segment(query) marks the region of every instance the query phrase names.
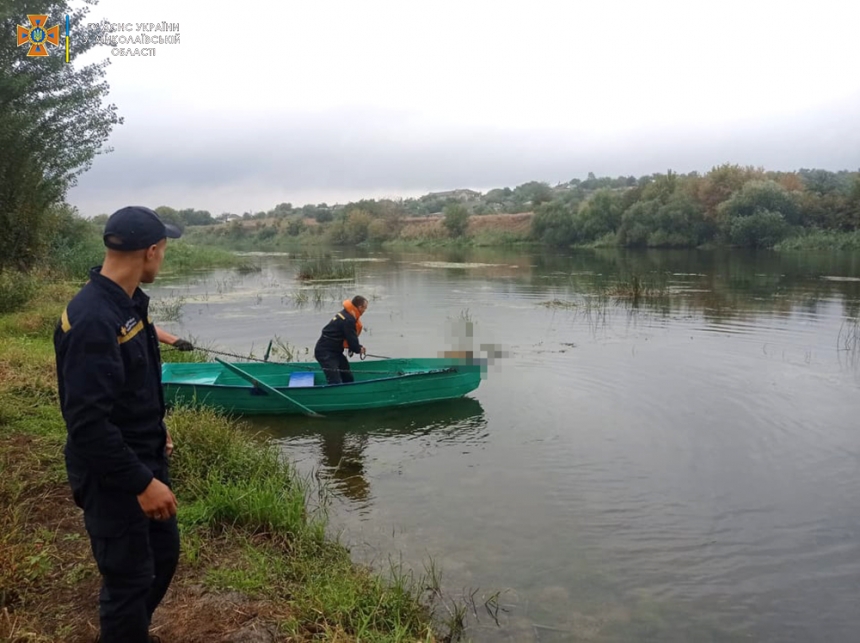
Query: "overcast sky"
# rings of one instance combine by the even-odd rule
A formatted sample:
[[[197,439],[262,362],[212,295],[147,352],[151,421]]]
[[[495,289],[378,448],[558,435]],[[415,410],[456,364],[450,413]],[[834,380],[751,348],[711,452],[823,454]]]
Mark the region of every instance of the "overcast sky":
[[[268,210],[280,202],[329,204],[367,197],[406,197],[463,186],[483,191],[539,179],[553,184],[588,175],[639,175],[668,170],[704,172],[723,161],[783,170],[813,167],[856,170],[860,165],[860,87],[856,30],[860,20],[860,1],[836,0],[797,3],[756,0],[517,1],[505,6],[504,0],[250,0],[222,5],[198,0],[101,0],[88,19],[107,17],[116,22],[179,22],[180,44],[156,46],[156,57],[115,57],[107,47],[97,50],[98,59],[109,57],[110,98],[126,121],[110,137],[114,152],[99,157],[68,197],[86,215],[108,213],[128,204],[204,208],[214,213]]]

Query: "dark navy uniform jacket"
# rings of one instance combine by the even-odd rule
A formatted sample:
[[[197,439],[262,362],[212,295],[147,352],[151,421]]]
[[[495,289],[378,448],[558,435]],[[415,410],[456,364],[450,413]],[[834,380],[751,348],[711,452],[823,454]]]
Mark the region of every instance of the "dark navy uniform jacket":
[[[315,347],[315,352],[328,353],[343,353],[345,340],[350,350],[354,353],[360,353],[361,349],[357,333],[355,317],[345,309],[341,309],[323,329],[320,337]]]
[[[54,337],[60,404],[67,428],[66,463],[75,500],[84,510],[87,529],[108,532],[114,527],[121,528],[142,512],[136,498],[156,475],[163,481],[167,479],[165,411],[161,379],[160,352],[155,330],[148,316],[149,297],[138,288],[132,298],[116,283],[101,275],[100,268],[91,269],[90,280],[67,306],[55,330]]]

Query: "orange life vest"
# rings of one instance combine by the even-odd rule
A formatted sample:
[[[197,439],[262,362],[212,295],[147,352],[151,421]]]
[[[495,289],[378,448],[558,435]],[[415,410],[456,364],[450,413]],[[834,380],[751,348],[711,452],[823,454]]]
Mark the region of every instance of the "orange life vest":
[[[360,336],[362,329],[362,325],[360,321],[361,312],[356,308],[352,302],[348,299],[343,302],[343,306],[346,311],[353,315],[356,320],[356,335]],[[345,349],[349,348],[348,342],[344,339],[343,345]]]

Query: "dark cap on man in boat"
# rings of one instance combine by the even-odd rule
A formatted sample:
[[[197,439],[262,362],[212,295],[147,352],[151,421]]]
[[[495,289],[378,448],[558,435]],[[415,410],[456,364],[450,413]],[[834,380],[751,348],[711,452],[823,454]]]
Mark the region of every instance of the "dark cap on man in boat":
[[[103,236],[105,246],[111,249],[121,251],[133,251],[150,247],[166,237],[173,238],[180,238],[182,233],[176,226],[163,222],[156,212],[143,206],[127,206],[113,213],[106,223]]]

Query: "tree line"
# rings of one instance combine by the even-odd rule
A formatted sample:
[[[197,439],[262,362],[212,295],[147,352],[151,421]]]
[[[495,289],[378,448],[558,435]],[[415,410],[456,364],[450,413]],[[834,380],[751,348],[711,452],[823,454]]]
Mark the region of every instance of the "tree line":
[[[703,175],[693,172],[685,175],[671,172],[640,177],[633,186],[618,187],[596,181],[600,186],[589,194],[581,185],[568,187],[566,194],[538,206],[531,226],[534,239],[553,245],[599,244],[632,247],[696,247],[707,244],[730,245],[744,247],[772,247],[785,238],[810,230],[850,232],[860,229],[860,172],[834,172],[818,169],[802,169],[795,172],[773,172],[758,168],[724,164]]]
[[[770,248],[784,239],[812,230],[848,232],[860,229],[860,172],[802,169],[792,172],[778,172],[724,163],[704,174],[667,172],[641,176],[597,177],[591,172],[585,180],[576,179],[553,186],[536,180],[511,188],[497,188],[484,193],[465,190],[401,200],[365,199],[331,207],[325,203],[297,208],[285,202],[266,212],[246,213],[218,231],[221,237],[268,240],[278,236],[323,235],[326,242],[336,245],[386,241],[397,238],[409,218],[443,214],[442,227],[450,238],[466,236],[470,217],[491,214],[533,213],[529,240],[553,246],[590,245],[615,245],[629,247],[697,247],[709,244]],[[258,221],[253,226],[246,225],[247,220]],[[320,225],[307,225],[309,219]]]

